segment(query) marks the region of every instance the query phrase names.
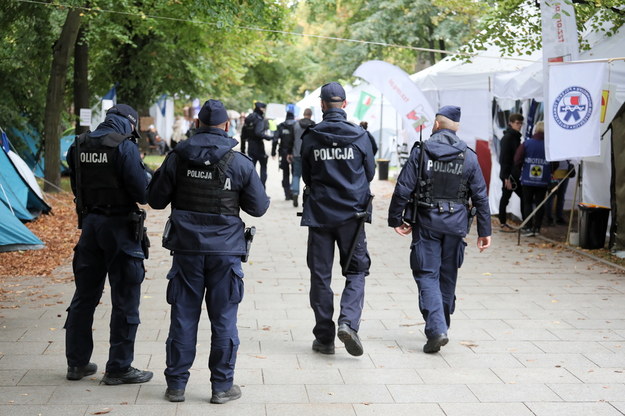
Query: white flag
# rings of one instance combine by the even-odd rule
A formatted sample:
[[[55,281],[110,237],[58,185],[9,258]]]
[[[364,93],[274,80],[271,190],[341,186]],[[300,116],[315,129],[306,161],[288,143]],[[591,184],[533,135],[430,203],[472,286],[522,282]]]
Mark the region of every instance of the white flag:
[[[408,74],[398,67],[383,61],[372,60],[364,63],[359,66],[354,73],[354,75],[364,79],[377,88],[392,105],[397,112],[402,116],[407,133],[410,138],[418,138],[419,131],[423,129],[428,129],[432,127],[435,114],[426,98],[414,82],[410,79]]]
[[[602,89],[607,68],[607,62],[598,63],[568,63],[549,65],[549,94],[545,113],[547,120],[549,134],[545,136],[546,159],[552,161],[581,158],[583,157],[596,156],[600,154],[600,121]]]

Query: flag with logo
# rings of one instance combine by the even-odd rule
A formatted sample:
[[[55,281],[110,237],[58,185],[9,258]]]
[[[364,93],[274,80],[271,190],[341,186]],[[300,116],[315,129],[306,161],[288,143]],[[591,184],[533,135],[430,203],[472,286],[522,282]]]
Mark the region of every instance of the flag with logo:
[[[605,62],[586,63],[555,64],[549,66],[549,93],[545,113],[549,113],[547,120],[549,135],[546,135],[545,147],[547,160],[552,161],[596,156],[600,154],[600,121],[603,87],[607,66]]]
[[[383,61],[374,60],[365,62],[358,67],[354,73],[354,75],[364,79],[376,87],[389,101],[397,112],[402,116],[405,128],[409,138],[413,139],[418,137],[418,132],[423,129],[431,128],[433,124],[435,113],[426,98],[418,87],[410,78],[408,74],[399,67]]]
[[[356,110],[355,109],[354,115],[357,119],[362,120],[367,112],[371,107],[376,97],[373,95],[363,91],[361,91],[360,96]]]

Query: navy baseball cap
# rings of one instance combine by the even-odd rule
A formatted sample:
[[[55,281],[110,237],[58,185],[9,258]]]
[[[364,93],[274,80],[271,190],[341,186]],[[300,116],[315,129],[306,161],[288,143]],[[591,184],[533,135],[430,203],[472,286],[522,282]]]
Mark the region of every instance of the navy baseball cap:
[[[106,114],[116,114],[121,116],[129,120],[132,124],[134,128],[134,131],[137,135],[139,131],[139,121],[138,114],[136,110],[130,106],[125,104],[116,104],[116,105],[108,109]]]
[[[461,108],[457,106],[444,106],[439,109],[439,110],[436,114],[436,115],[440,115],[445,117],[455,122],[459,122],[460,121],[461,113]]]
[[[211,100],[206,101],[202,107],[199,112],[198,117],[205,125],[210,126],[215,126],[219,125],[223,123],[229,119],[227,112],[222,102],[218,100],[209,99]]]
[[[341,102],[346,100],[346,96],[344,88],[337,82],[331,82],[322,86],[321,91],[320,97],[323,101],[330,102]]]

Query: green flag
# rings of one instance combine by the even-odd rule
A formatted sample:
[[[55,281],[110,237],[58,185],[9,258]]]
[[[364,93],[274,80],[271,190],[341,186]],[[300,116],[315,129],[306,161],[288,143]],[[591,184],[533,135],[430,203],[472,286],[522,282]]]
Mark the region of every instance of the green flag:
[[[357,119],[362,120],[367,112],[371,107],[376,97],[368,93],[361,91],[361,92],[357,108],[356,109],[354,115]]]

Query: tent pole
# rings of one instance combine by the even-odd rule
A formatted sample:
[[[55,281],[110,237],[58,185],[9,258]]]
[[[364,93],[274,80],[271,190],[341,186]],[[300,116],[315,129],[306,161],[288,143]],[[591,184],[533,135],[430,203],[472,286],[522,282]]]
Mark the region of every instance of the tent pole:
[[[380,103],[380,132],[379,137],[378,154],[378,158],[380,158],[383,153],[382,152],[382,145],[383,125],[383,94],[381,94]]]

